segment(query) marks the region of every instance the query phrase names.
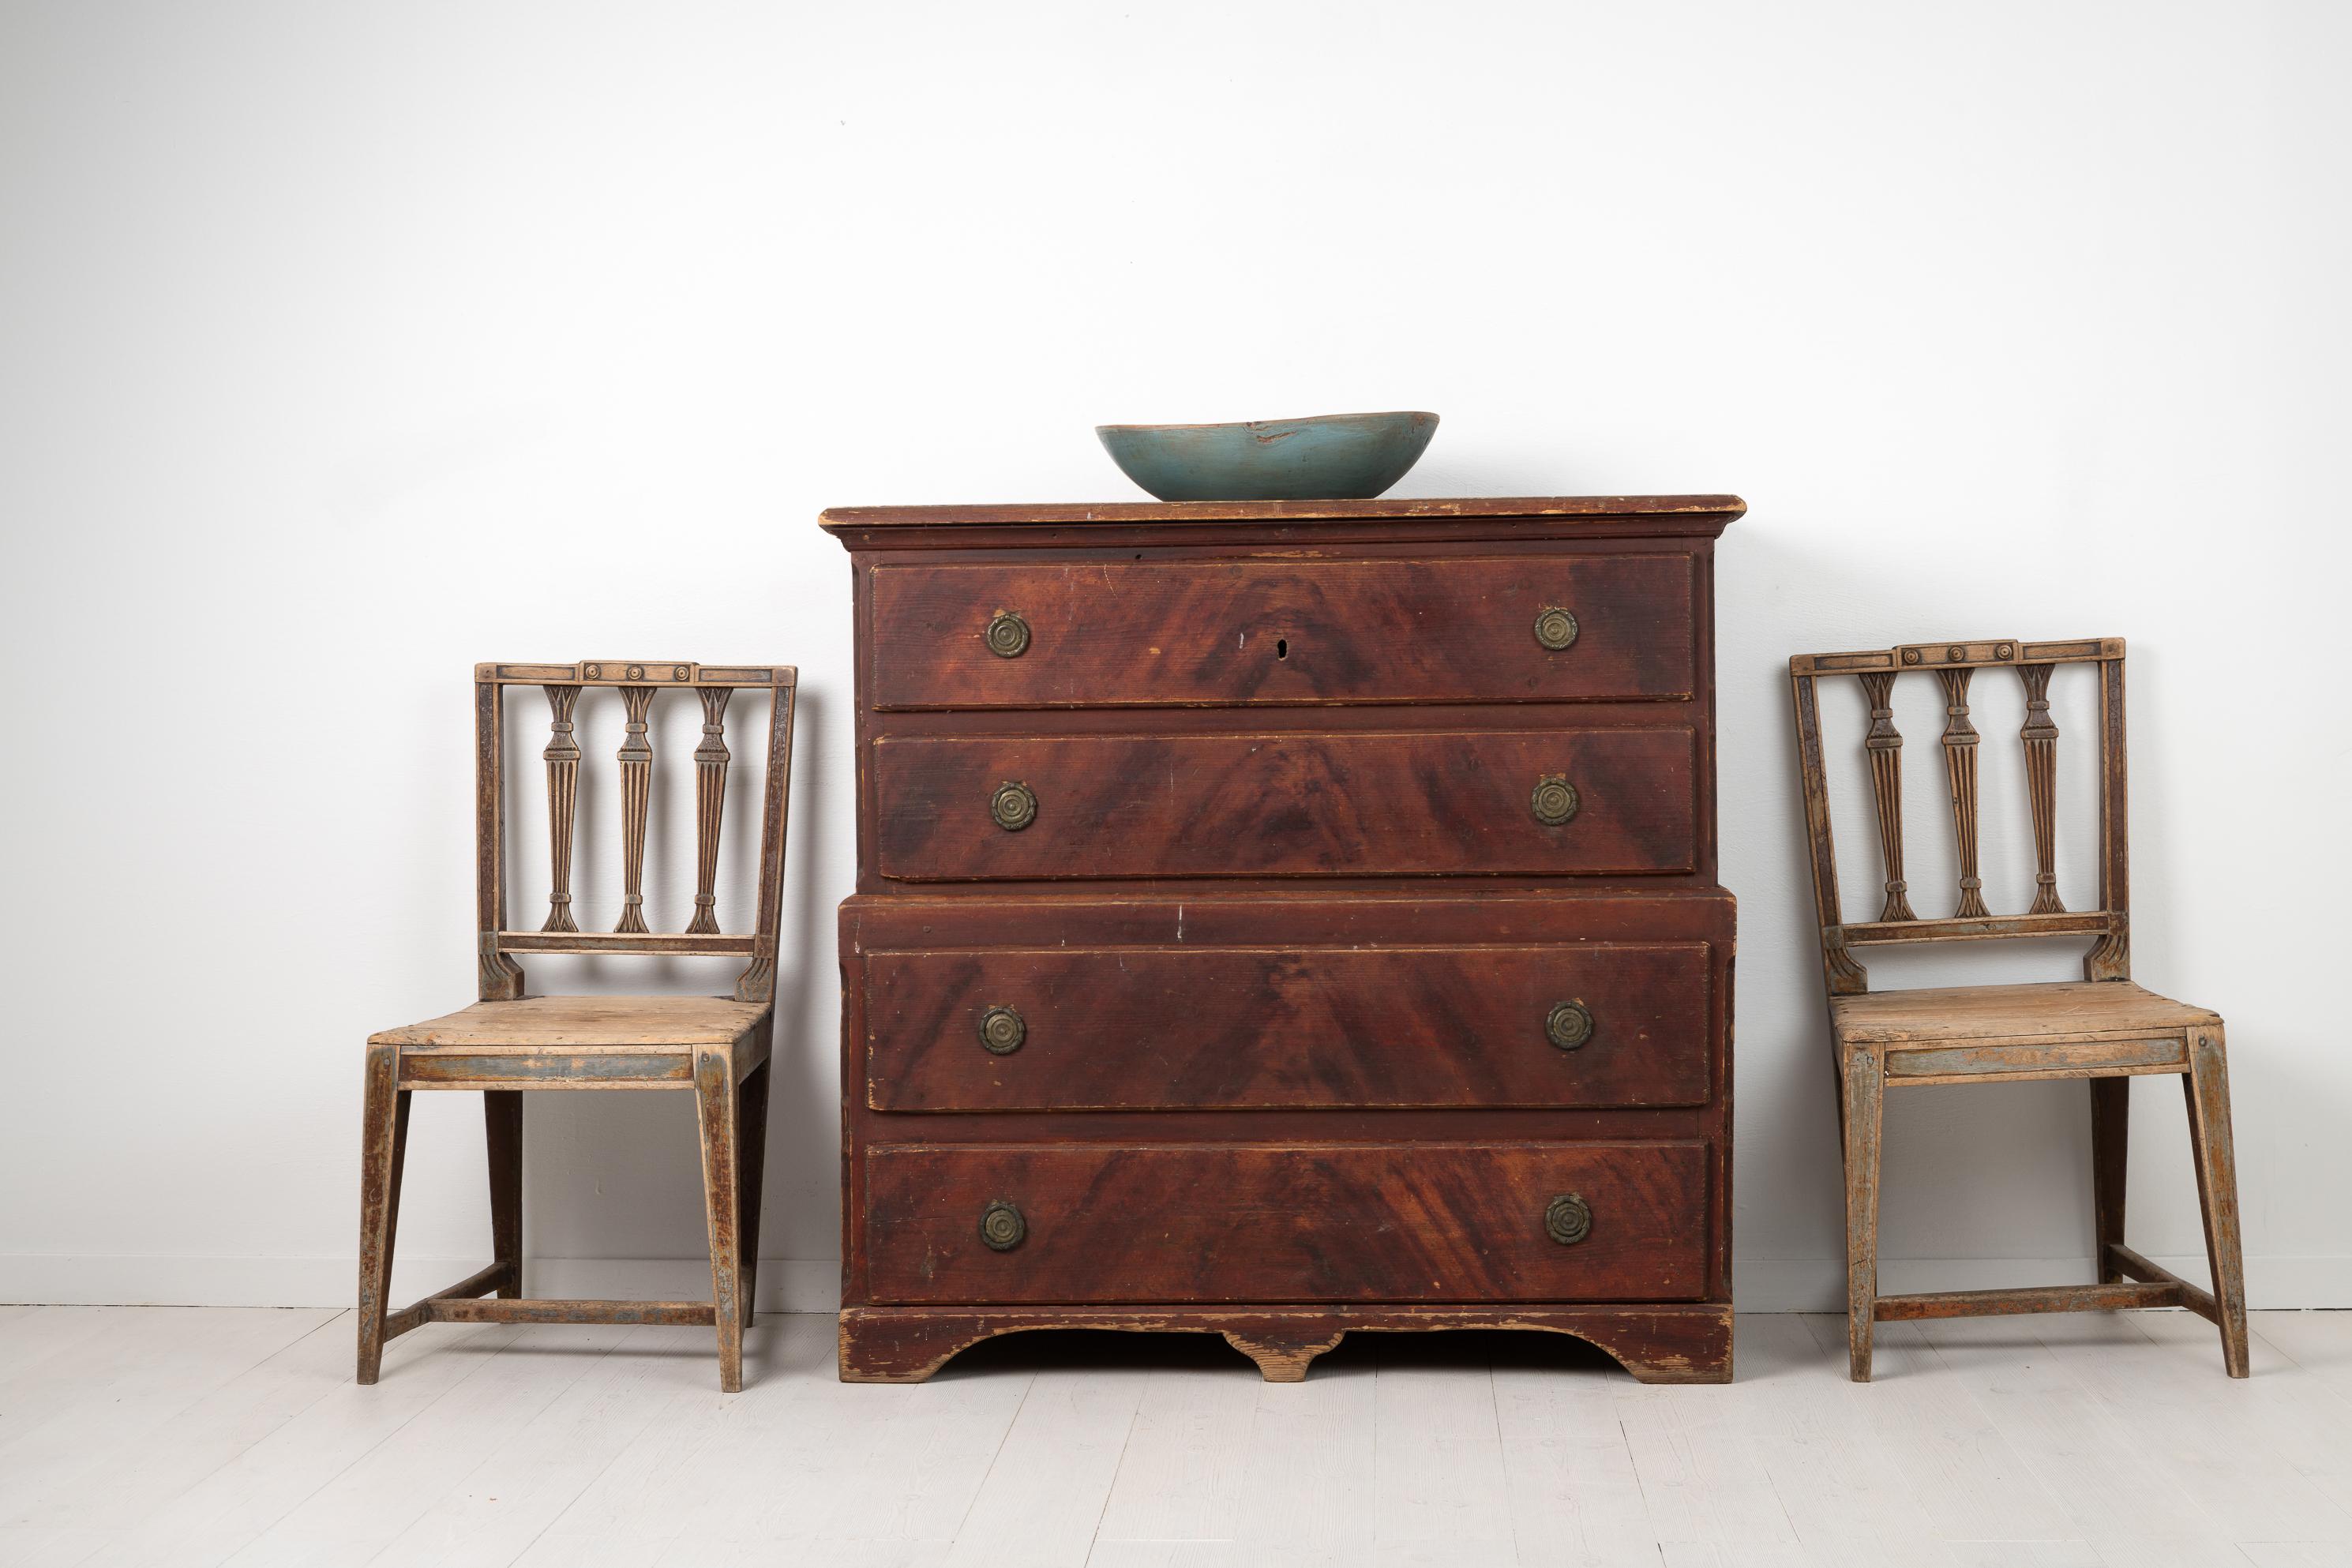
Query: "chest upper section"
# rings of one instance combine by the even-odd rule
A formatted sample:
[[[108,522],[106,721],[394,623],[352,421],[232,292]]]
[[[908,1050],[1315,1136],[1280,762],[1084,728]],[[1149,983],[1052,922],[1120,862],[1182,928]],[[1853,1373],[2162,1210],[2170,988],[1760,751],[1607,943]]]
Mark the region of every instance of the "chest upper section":
[[[856,555],[862,872],[867,884],[979,884],[1076,879],[1669,876],[1709,874],[1711,545],[1738,501],[1694,510],[1667,500],[1357,503],[1304,518],[1291,506],[1129,508],[1077,518],[1054,509],[901,509],[826,515]]]

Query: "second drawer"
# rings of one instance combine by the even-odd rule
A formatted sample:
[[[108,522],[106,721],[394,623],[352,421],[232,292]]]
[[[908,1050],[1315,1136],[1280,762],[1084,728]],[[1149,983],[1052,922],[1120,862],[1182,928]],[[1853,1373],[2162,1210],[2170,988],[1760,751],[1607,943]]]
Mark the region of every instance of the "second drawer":
[[[887,736],[871,747],[875,862],[883,878],[921,881],[1143,878],[1645,874],[1689,872],[1697,864],[1696,734],[1682,725],[1477,731],[1019,736]]]
[[[1194,948],[872,952],[866,963],[867,1104],[876,1110],[924,1112],[1159,1109],[1624,1107],[1698,1105],[1707,1098],[1709,985],[1705,942],[1342,949]]]

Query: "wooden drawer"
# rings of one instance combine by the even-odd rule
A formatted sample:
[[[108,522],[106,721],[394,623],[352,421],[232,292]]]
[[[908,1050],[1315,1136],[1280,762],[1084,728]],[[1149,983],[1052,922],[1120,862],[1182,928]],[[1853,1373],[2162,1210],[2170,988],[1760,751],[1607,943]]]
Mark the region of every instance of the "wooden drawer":
[[[1696,865],[1696,734],[1675,726],[1475,732],[1304,732],[1034,737],[885,737],[872,746],[873,842],[878,875],[898,880],[1289,876],[1637,874],[1686,872]],[[1575,792],[1575,815],[1553,826],[1538,820],[1532,800],[1546,778],[1564,778]],[[1007,784],[1018,785],[1034,807],[1025,826],[1008,830],[992,809]]]
[[[1110,1147],[873,1146],[866,1157],[866,1221],[872,1300],[879,1302],[1545,1301],[1691,1300],[1706,1291],[1706,1154],[1700,1142],[1605,1144],[1246,1145]],[[997,1219],[998,1250],[982,1233],[993,1205],[1009,1205],[1019,1217]]]
[[[869,952],[864,965],[867,1103],[875,1110],[919,1112],[1179,1109],[1688,1106],[1703,1103],[1708,1091],[1709,952],[1705,942],[1272,950],[1244,947]]]
[[[1682,699],[1694,692],[1693,560],[1677,552],[1305,561],[1113,562],[1089,558],[1035,564],[884,564],[874,569],[870,703],[878,709],[1334,702],[1424,702]],[[1549,647],[1537,637],[1538,616],[1553,607],[1570,611],[1576,634],[1565,647]],[[998,628],[997,646],[1018,653],[992,652],[989,626],[1001,615],[1019,621]]]

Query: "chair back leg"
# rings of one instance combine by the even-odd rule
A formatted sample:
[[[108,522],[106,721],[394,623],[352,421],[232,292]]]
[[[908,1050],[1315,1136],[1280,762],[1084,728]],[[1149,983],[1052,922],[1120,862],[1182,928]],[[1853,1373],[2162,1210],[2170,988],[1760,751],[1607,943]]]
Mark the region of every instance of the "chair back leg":
[[[2112,1250],[2124,1243],[2131,1077],[2089,1079],[2092,1105],[2092,1139],[2095,1277],[2099,1283],[2117,1283],[2125,1279]]]
[[[505,1270],[496,1291],[499,1299],[514,1300],[522,1296],[521,1184],[523,1093],[520,1090],[486,1090],[484,1102],[494,1261]]]
[[[738,1091],[731,1052],[698,1049],[695,1058],[694,1080],[706,1194],[713,1286],[712,1299],[723,1392],[735,1393],[741,1389],[740,1356],[743,1308],[740,1289],[740,1223],[738,1143]]]
[[[739,1238],[741,1315],[747,1328],[756,1316],[756,1280],[764,1169],[764,1147],[769,1110],[770,1062],[764,1061],[744,1079],[739,1089],[738,1121],[739,1165],[738,1197],[740,1217]]]
[[[376,1384],[380,1372],[411,1093],[397,1088],[397,1047],[372,1046],[367,1052],[362,1124],[362,1208],[358,1300],[357,1383]]]
[[[1842,1087],[1850,1363],[1850,1376],[1853,1382],[1870,1382],[1876,1301],[1876,1247],[1885,1060],[1878,1048],[1857,1045],[1848,1050]]]
[[[2240,1221],[2223,1031],[2217,1026],[2191,1031],[2189,1041],[2189,1071],[2185,1079],[2192,1152],[2196,1167],[2203,1224],[2226,1369],[2231,1377],[2248,1377],[2250,1368]]]

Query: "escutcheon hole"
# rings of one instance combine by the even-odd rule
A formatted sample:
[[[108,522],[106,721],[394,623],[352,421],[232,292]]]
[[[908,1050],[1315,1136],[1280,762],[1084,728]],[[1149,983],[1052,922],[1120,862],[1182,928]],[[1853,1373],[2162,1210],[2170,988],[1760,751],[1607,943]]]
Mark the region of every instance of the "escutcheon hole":
[[[1278,638],[1276,646],[1277,659],[1286,659],[1287,654],[1287,644],[1286,639]]]

